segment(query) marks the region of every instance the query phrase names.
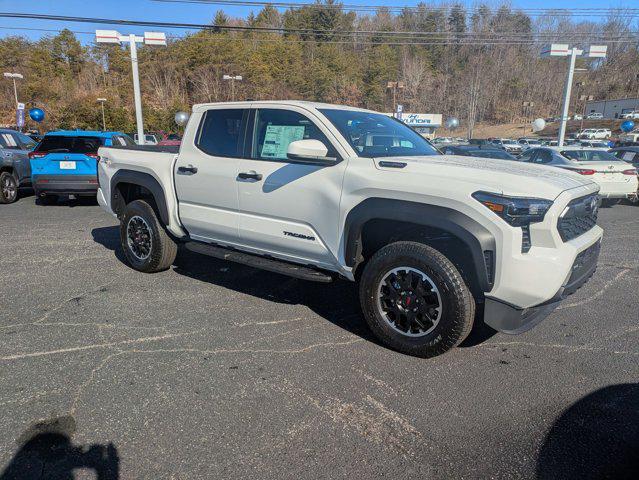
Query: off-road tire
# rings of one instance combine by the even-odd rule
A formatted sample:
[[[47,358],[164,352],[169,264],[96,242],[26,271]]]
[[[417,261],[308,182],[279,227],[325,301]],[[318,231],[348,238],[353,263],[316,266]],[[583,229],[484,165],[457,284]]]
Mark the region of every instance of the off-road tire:
[[[174,261],[177,254],[177,243],[169,236],[164,227],[159,221],[153,208],[146,202],[142,200],[136,200],[126,205],[120,220],[120,235],[121,245],[126,259],[129,265],[136,270],[147,273],[152,273],[162,271],[168,269]],[[141,259],[137,257],[127,241],[127,229],[129,225],[129,221],[136,216],[141,217],[148,226],[150,231],[151,243],[150,253],[147,258]]]
[[[427,245],[416,242],[401,241],[385,246],[375,253],[365,266],[360,282],[359,290],[361,306],[365,318],[374,335],[386,345],[405,354],[422,357],[433,357],[444,353],[458,345],[466,338],[472,329],[475,311],[475,301],[468,287],[456,267],[442,253]],[[427,274],[440,292],[442,308],[441,315],[433,330],[423,336],[413,337],[402,334],[392,327],[378,308],[378,291],[380,283],[390,271],[399,267],[409,267]]]
[[[14,175],[10,172],[2,172],[0,175],[0,204],[5,204],[14,203],[18,198],[18,184],[16,179]],[[10,193],[5,191],[5,187],[11,188]]]

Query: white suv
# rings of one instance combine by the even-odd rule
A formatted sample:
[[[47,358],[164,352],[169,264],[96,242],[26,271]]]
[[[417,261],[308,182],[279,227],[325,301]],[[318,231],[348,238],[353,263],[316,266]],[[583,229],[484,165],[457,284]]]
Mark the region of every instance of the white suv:
[[[578,134],[576,138],[589,139],[607,139],[611,137],[612,133],[610,129],[596,128],[590,129],[585,129]]]
[[[349,107],[297,101],[260,101],[195,105],[178,152],[155,147],[100,148],[98,203],[120,219],[120,239],[126,261],[135,269],[150,273],[171,267],[180,243],[190,250],[311,281],[326,282],[339,278],[358,282],[362,310],[369,327],[382,342],[405,353],[422,356],[438,355],[459,344],[472,329],[477,304],[483,304],[483,321],[506,334],[524,332],[542,319],[565,297],[586,282],[596,268],[602,230],[596,224],[599,187],[584,176],[566,171],[516,162],[443,155],[417,133],[398,120],[380,113]]]

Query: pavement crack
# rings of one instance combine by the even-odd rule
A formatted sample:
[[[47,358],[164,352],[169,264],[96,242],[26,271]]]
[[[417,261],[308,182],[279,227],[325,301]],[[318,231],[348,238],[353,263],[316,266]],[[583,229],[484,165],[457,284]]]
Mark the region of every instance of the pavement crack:
[[[631,271],[630,269],[623,269],[615,275],[612,279],[607,282],[595,293],[587,298],[583,300],[572,303],[559,306],[556,310],[561,310],[574,307],[579,306],[590,303],[596,300],[605,294],[608,289],[616,282]]]
[[[125,345],[132,345],[159,341],[191,335],[202,331],[198,330],[194,332],[180,333],[124,340],[116,342],[106,342],[102,343],[85,345],[60,349],[25,353],[21,353],[0,357],[0,361],[10,361],[38,357],[60,354],[73,353],[81,351],[92,350],[97,349],[112,348]]]

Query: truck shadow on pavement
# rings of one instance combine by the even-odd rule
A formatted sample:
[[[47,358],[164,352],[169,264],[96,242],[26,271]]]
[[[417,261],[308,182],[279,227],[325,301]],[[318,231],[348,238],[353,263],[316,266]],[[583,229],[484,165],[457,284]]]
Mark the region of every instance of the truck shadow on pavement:
[[[541,447],[537,462],[536,477],[541,480],[571,478],[583,480],[590,479],[639,479],[639,384],[619,384],[602,388],[587,395],[572,405],[562,413],[549,430]]]
[[[355,283],[340,280],[327,284],[321,284],[305,281],[196,253],[180,247],[177,257],[172,268],[174,272],[201,281],[206,282],[247,295],[279,303],[294,305],[298,304],[305,305],[318,315],[332,323],[366,340],[386,348],[373,336],[361,314],[357,287]],[[126,264],[124,255],[120,247],[119,226],[94,228],[91,233],[96,242],[113,251],[117,259]],[[459,347],[473,347],[493,336],[496,332],[483,322],[483,309],[479,305],[472,333],[462,343]]]
[[[371,342],[379,344],[369,331],[361,315],[356,285],[345,281],[337,281],[327,284],[321,284],[305,281],[231,262],[221,260],[180,248],[172,269],[174,272],[200,281],[209,283],[247,295],[278,303],[294,305],[299,304],[304,305],[323,318],[340,327]],[[118,226],[96,228],[91,231],[95,241],[113,251],[118,259],[126,264],[120,245]]]
[[[84,446],[73,445],[70,437],[75,430],[75,422],[72,416],[63,416],[36,423],[22,434],[19,440],[20,448],[6,467],[0,473],[0,480],[37,480],[41,479],[70,480],[75,479],[74,470],[81,470],[94,473],[97,480],[117,480],[119,476],[119,459],[116,447],[112,444]]]

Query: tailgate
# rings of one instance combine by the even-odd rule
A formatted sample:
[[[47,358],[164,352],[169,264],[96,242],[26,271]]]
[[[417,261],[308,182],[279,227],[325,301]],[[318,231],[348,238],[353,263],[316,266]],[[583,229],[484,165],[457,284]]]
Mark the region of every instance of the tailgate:
[[[38,175],[97,175],[97,155],[93,156],[85,154],[63,153],[50,153],[44,156],[31,159],[32,173]]]

